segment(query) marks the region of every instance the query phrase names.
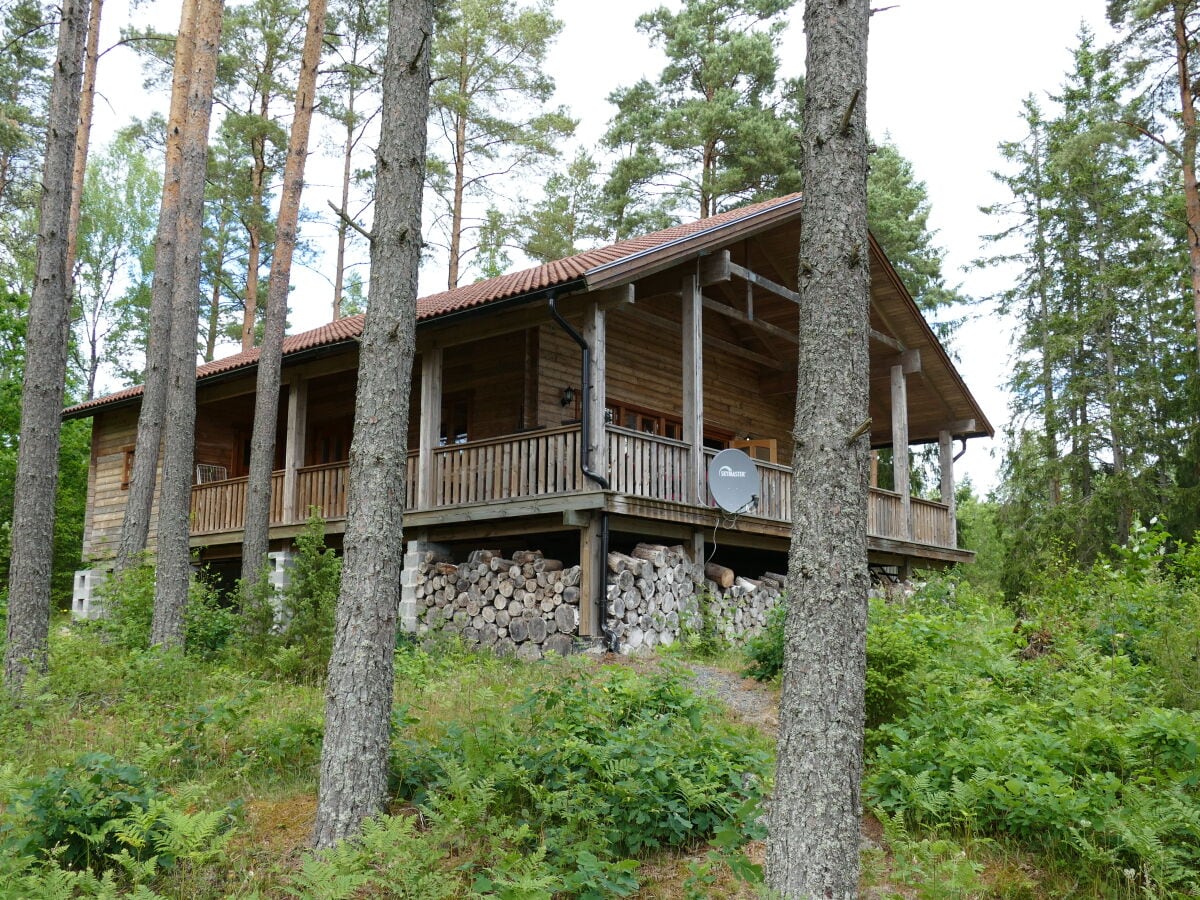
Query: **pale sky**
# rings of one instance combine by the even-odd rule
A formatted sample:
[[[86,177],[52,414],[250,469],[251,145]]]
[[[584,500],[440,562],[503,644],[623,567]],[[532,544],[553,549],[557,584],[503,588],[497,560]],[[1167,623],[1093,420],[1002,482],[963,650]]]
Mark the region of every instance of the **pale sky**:
[[[867,118],[876,139],[888,134],[926,184],[932,208],[930,222],[947,254],[945,273],[949,284],[960,283],[966,295],[982,298],[1005,287],[1004,272],[969,270],[970,263],[985,251],[980,236],[997,229],[977,208],[1006,198],[990,173],[1002,165],[996,145],[1022,136],[1019,114],[1022,99],[1033,92],[1042,99],[1058,90],[1069,68],[1081,21],[1105,39],[1110,35],[1104,17],[1104,0],[877,0],[875,6],[888,7],[871,18]],[[649,0],[559,0],[555,10],[565,25],[547,66],[559,85],[556,99],[580,119],[579,140],[592,147],[614,111],[605,98],[615,88],[658,73],[663,59],[633,27],[638,15],[659,5]],[[1005,324],[980,309],[954,342],[965,380],[998,431],[1008,422],[1007,402],[1001,387],[1008,373],[1009,337]],[[119,48],[101,61],[96,145],[133,114],[144,116],[153,102],[165,107],[165,98],[147,98],[133,88],[142,80],[131,52]],[[295,272],[291,331],[322,325],[327,318],[332,249],[315,273]],[[995,487],[1000,442],[974,440],[956,467],[957,478],[969,474],[979,491]],[[803,72],[804,42],[799,4],[783,47],[783,75]],[[179,16],[177,3],[158,0],[135,13],[138,25],[153,20],[160,28],[173,29]],[[129,20],[126,2],[110,0],[105,6],[106,46]],[[335,177],[322,177],[320,156],[309,161],[309,180],[317,183],[305,198],[307,207],[329,220],[316,186]],[[422,294],[440,289],[444,270],[432,268],[422,274]],[[318,241],[333,229],[314,225],[308,231]],[[304,298],[319,295],[313,304]]]

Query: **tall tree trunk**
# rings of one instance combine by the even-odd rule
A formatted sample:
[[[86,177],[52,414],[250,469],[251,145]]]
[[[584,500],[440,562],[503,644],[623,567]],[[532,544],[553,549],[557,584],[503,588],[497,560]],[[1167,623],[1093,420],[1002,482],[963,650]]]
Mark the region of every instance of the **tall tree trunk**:
[[[66,266],[68,273],[72,273],[77,252],[77,235],[81,212],[82,196],[89,150],[90,130],[93,116],[98,55],[99,32],[102,14],[103,0],[91,0],[88,22],[74,161],[72,170],[70,218],[67,235]]]
[[[1190,272],[1198,365],[1200,365],[1200,186],[1197,181],[1196,164],[1197,143],[1198,139],[1194,90],[1190,68],[1190,55],[1191,43],[1187,20],[1188,3],[1181,0],[1174,0],[1173,9],[1177,83],[1180,95],[1182,127],[1181,160],[1183,174]]]
[[[804,14],[807,49],[802,169],[806,194],[801,226],[799,258],[801,303],[798,389],[796,405],[793,499],[784,664],[774,797],[770,808],[767,871],[769,885],[784,897],[852,898],[857,895],[863,754],[865,647],[868,579],[866,541],[869,442],[864,425],[868,421],[869,239],[867,229],[866,71],[869,0],[808,0]]]
[[[194,58],[199,0],[184,0],[176,43],[171,98],[166,132],[163,192],[155,240],[155,265],[151,291],[148,340],[142,401],[139,413],[134,456],[115,567],[119,573],[134,563],[146,548],[156,486],[159,455],[165,414],[171,333],[171,308],[175,274],[182,160],[182,138],[187,118],[187,107]]]
[[[251,172],[251,219],[247,224],[249,248],[248,256],[245,305],[242,334],[242,352],[248,351],[254,347],[256,330],[258,286],[262,247],[262,223],[261,218],[264,200],[266,177],[266,135],[260,134],[251,138],[251,148],[254,161]],[[260,97],[259,117],[266,123],[270,110],[271,88],[270,79],[266,79]]]
[[[333,300],[332,305],[332,321],[342,318],[342,304],[345,276],[345,258],[349,227],[347,222],[339,216],[337,227],[337,245]],[[348,209],[352,171],[352,160],[355,143],[354,134],[354,111],[355,91],[351,88],[349,97],[346,136],[344,147],[340,210],[344,215],[348,215]]]
[[[29,673],[45,670],[48,644],[53,540],[60,426],[68,352],[71,285],[65,261],[71,199],[71,172],[74,158],[80,99],[82,58],[86,33],[86,0],[64,0],[51,88],[39,215],[36,270],[28,317],[17,470],[14,491],[4,683],[14,693],[21,690]]]
[[[402,521],[412,360],[414,355],[417,284],[421,238],[420,226],[429,96],[429,53],[432,28],[432,0],[390,0],[388,44],[383,83],[384,120],[377,155],[377,202],[371,254],[371,294],[362,339],[351,458],[345,557],[327,689],[318,807],[313,842],[325,848],[358,831],[363,820],[381,811],[386,798],[393,677],[393,661],[403,546]]]
[[[268,289],[268,305],[257,373],[255,413],[251,441],[251,456],[246,498],[243,537],[242,579],[248,585],[255,583],[261,575],[269,548],[269,524],[272,464],[274,457],[280,383],[281,358],[286,322],[288,292],[311,124],[317,72],[324,34],[326,0],[309,0],[307,27],[296,94],[295,109],[284,175]]]
[[[1040,130],[1034,133],[1035,234],[1035,254],[1037,278],[1038,318],[1041,330],[1041,368],[1043,403],[1043,450],[1049,475],[1047,488],[1049,504],[1053,507],[1061,503],[1061,484],[1053,377],[1053,361],[1050,336],[1049,294],[1050,278],[1045,231],[1046,217],[1042,194],[1042,137]]]
[[[215,356],[215,347],[220,326],[221,274],[225,260],[227,233],[224,226],[220,226],[216,235],[215,264],[209,299],[208,317],[203,358],[205,362],[211,362]]]
[[[462,211],[463,195],[466,191],[467,167],[467,117],[459,114],[455,120],[454,169],[454,197],[450,205],[450,271],[446,279],[446,287],[453,291],[458,285],[458,280],[461,276],[460,263],[462,256]]]
[[[172,297],[167,400],[163,445],[163,467],[159,509],[156,581],[151,644],[182,647],[190,571],[190,502],[194,455],[196,356],[204,194],[209,128],[223,11],[223,0],[200,0],[196,12],[196,39],[181,150],[176,256]]]

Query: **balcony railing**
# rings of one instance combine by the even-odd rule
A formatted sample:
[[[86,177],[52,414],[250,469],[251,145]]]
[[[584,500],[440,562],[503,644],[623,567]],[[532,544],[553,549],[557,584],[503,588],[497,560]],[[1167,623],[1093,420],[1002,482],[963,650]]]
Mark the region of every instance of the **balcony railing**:
[[[580,471],[580,430],[577,425],[436,448],[433,454],[432,507],[445,507],[578,492],[591,487]],[[607,428],[608,477],[614,492],[647,499],[687,503],[687,443],[611,426]],[[872,487],[868,497],[868,533],[872,536],[946,548],[956,547],[954,523],[947,505],[914,497],[910,499],[910,515],[906,528],[901,495]],[[343,519],[346,514],[349,462],[338,462],[297,469],[293,521],[285,521],[284,472],[272,474],[271,525],[301,524],[313,508],[328,521]],[[192,496],[192,533],[197,536],[238,531],[243,527],[246,477],[194,485]],[[743,514],[781,522],[791,521],[791,468],[759,461],[760,489],[757,501]],[[417,492],[418,454],[410,451],[407,464],[407,509],[414,509]],[[715,452],[705,450],[706,463]],[[709,494],[707,505],[716,506]]]

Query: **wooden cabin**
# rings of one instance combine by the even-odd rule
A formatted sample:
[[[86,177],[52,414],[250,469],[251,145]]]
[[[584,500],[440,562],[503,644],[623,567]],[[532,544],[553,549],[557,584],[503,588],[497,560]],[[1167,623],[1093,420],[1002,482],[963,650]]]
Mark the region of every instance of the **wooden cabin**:
[[[405,539],[458,548],[548,546],[557,557],[595,570],[581,582],[581,633],[597,633],[603,536],[614,548],[641,539],[684,545],[696,556],[756,555],[779,570],[789,541],[792,429],[797,371],[797,253],[801,199],[791,195],[420,299],[412,390]],[[869,490],[869,554],[873,565],[939,567],[972,559],[971,551],[957,547],[952,466],[954,442],[992,434],[991,426],[879,247],[871,240],[871,437],[873,448],[895,448],[895,481]],[[361,315],[286,338],[271,519],[272,548],[286,548],[313,509],[320,512],[335,545],[343,529]],[[203,560],[232,567],[239,555],[258,351],[249,351],[199,367],[192,542]],[[141,391],[135,387],[67,409],[64,416],[94,418],[83,553],[97,567],[113,554],[120,533]],[[757,460],[762,488],[755,504],[732,520],[715,507],[706,487],[706,464],[718,450],[741,447]],[[907,471],[910,445],[937,444],[942,468],[939,501],[909,496]]]

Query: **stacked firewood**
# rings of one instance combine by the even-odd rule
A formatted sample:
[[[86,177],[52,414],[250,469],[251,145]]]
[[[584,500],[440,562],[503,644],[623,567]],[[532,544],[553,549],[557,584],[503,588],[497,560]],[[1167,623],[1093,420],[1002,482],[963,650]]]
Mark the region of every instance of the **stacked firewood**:
[[[625,653],[649,650],[659,645],[669,646],[679,639],[681,631],[698,630],[702,625],[696,596],[697,588],[703,581],[703,570],[689,561],[682,547],[640,542],[630,554],[610,552],[607,560],[608,574],[606,596],[606,635]]]
[[[435,631],[459,635],[467,643],[529,660],[540,659],[548,650],[563,655],[571,651],[579,620],[580,566],[565,567],[561,561],[545,558],[541,551],[519,551],[504,559],[497,551],[481,550],[472,552],[464,564],[431,560],[423,564],[417,574],[415,587],[419,634]]]
[[[738,576],[730,569],[710,564],[706,569],[708,576],[705,615],[712,627],[727,643],[738,646],[761,633],[773,609],[781,602],[786,579],[782,574],[767,573],[757,580]]]

